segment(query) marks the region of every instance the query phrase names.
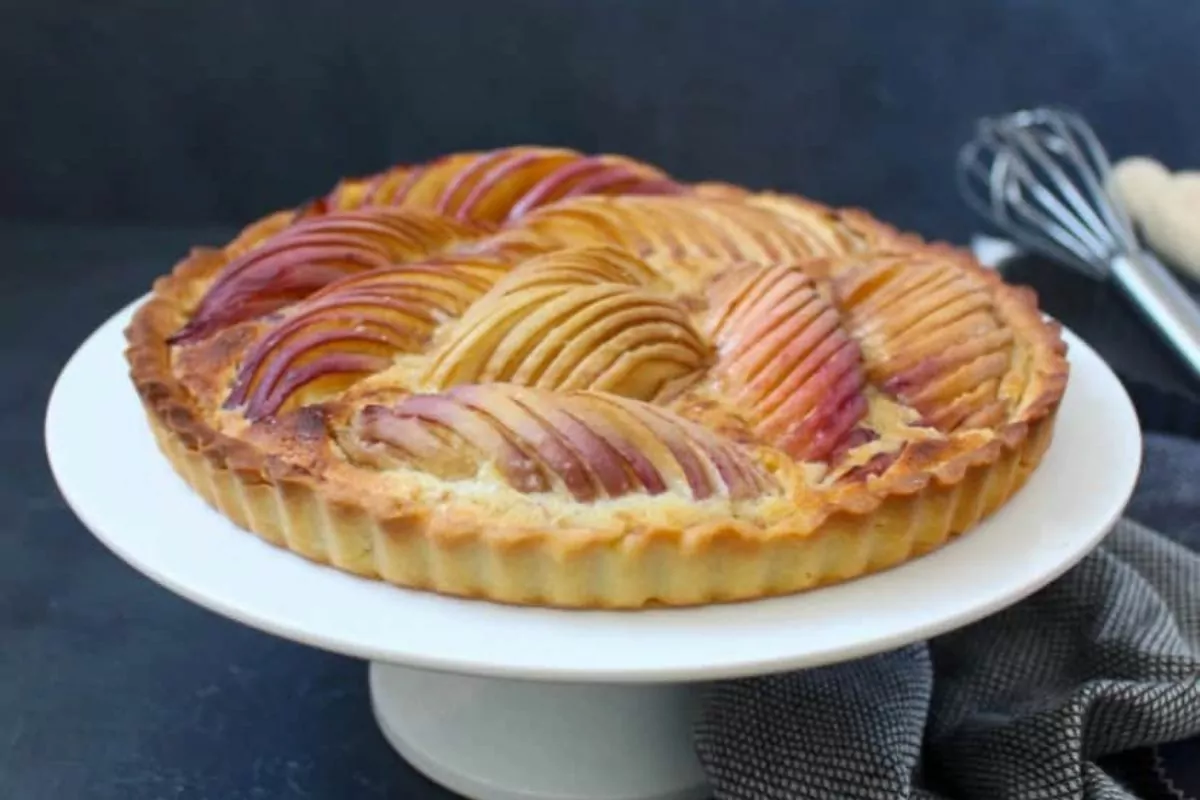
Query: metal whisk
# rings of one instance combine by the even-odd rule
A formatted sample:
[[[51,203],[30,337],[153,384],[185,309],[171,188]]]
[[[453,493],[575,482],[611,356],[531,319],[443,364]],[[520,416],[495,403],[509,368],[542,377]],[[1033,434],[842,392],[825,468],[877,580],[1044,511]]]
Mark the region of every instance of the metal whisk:
[[[1082,118],[1069,111],[1038,107],[978,122],[976,137],[962,148],[957,159],[959,187],[968,204],[1018,244],[1073,267],[1094,279],[1110,279],[1119,285],[1200,378],[1200,309],[1168,269],[1140,245],[1129,215],[1107,189],[1112,164],[1094,132]]]

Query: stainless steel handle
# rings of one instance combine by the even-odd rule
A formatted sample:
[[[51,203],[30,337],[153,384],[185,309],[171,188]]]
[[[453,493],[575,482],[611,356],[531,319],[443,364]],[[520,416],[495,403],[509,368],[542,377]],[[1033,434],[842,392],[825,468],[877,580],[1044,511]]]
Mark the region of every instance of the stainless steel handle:
[[[1115,257],[1110,264],[1112,277],[1142,311],[1150,323],[1156,326],[1196,376],[1200,379],[1200,307],[1168,269],[1150,253],[1143,251],[1132,255]]]

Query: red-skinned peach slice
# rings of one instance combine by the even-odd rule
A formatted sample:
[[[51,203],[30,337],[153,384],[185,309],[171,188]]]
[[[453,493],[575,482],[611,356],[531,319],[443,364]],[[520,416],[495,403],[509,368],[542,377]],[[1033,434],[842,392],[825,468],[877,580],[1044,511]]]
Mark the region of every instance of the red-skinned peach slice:
[[[223,328],[276,311],[349,274],[384,268],[390,264],[385,257],[376,252],[340,248],[299,247],[270,254],[254,263],[251,268],[239,271],[228,280],[218,280],[204,297],[189,322],[170,338],[170,343],[177,344],[201,338]]]
[[[675,194],[690,191],[657,168],[628,157],[612,155],[586,155],[570,149],[534,146],[516,146],[484,151],[462,151],[419,164],[399,165],[374,175],[344,180],[306,209],[310,215],[387,205],[424,209],[458,219],[496,223],[517,218],[534,208],[564,197],[591,194]]]
[[[196,339],[230,325],[266,314],[304,297],[338,279],[354,273],[372,271],[437,252],[453,242],[482,235],[481,229],[426,214],[388,209],[335,213],[302,219],[261,245],[232,260],[215,279],[187,324],[170,339],[174,344]]]
[[[668,473],[666,466],[673,464],[674,470],[681,473],[694,499],[703,499],[722,492],[735,499],[744,499],[768,493],[775,487],[774,480],[736,444],[667,410],[650,404],[599,392],[576,393],[589,398],[591,406],[607,407],[610,420],[616,421],[626,438],[636,442],[649,453],[655,453],[654,444],[665,448],[671,457],[659,472]],[[637,437],[633,432],[639,425],[651,432],[651,438]]]
[[[362,205],[394,205],[424,209],[465,221],[497,223],[516,218],[535,206],[547,203],[551,198],[584,194],[673,193],[687,191],[656,168],[625,157],[609,156],[587,156],[571,149],[533,146],[519,146],[459,153],[424,164],[390,170],[368,182],[364,180],[345,185],[327,198],[327,205],[333,209]],[[600,166],[599,172],[587,169],[594,161]]]
[[[732,272],[714,284],[708,330],[719,349],[716,370],[734,400],[750,409],[758,435],[799,460],[824,461],[839,451],[866,414],[865,379],[857,346],[841,327],[837,312],[828,305],[811,279],[797,269],[776,267],[767,269],[749,268]]]
[[[620,412],[622,408],[597,402],[572,404],[570,408],[552,400],[562,395],[548,396],[539,392],[541,405],[555,410],[542,412],[545,418],[577,441],[584,435],[578,431],[588,431],[619,455],[626,465],[633,480],[631,491],[643,491],[652,495],[664,493],[668,490],[666,478],[655,462],[662,463],[669,452],[656,453],[655,441],[630,430],[628,422],[612,421],[611,414]],[[571,421],[563,424],[559,417]]]
[[[300,364],[290,364],[287,369],[279,374],[278,379],[269,390],[254,395],[247,407],[246,417],[254,422],[274,413],[303,390],[312,388],[315,383],[332,379],[332,385],[325,385],[322,394],[336,392],[344,388],[358,376],[379,371],[386,368],[391,359],[377,355],[363,353],[362,345],[372,343],[368,338],[347,336],[335,340],[340,344],[349,346],[349,351],[338,351],[322,353]]]
[[[486,156],[491,151],[468,151],[439,157],[415,169],[411,177],[393,190],[390,196],[385,196],[381,191],[372,198],[372,205],[389,205],[395,207],[437,213],[439,201],[448,182],[479,159]]]
[[[478,385],[467,385],[451,391],[455,399],[492,419],[526,449],[536,453],[548,473],[557,477],[569,493],[578,501],[591,502],[599,495],[598,478],[579,454],[568,445],[566,437],[518,400],[523,393],[490,391]]]
[[[868,408],[865,397],[862,393],[863,377],[857,368],[839,377],[832,377],[832,370],[825,370],[819,373],[819,378],[808,385],[813,401],[794,414],[804,414],[800,422],[788,425],[775,439],[784,452],[799,453],[805,460],[828,460],[848,434],[863,420]],[[786,404],[776,416],[787,417],[792,409]]]
[[[640,408],[634,411],[623,404],[609,403],[619,412],[631,416],[651,431],[653,435],[669,452],[670,456],[682,473],[692,497],[702,500],[712,496],[716,490],[714,478],[693,443],[671,416],[660,417],[654,407]],[[608,402],[608,397],[601,396],[601,401]]]
[[[290,385],[289,376],[308,364],[319,362],[324,365],[319,375],[339,374],[351,378],[386,368],[391,363],[391,353],[414,349],[424,342],[419,338],[420,328],[416,325],[406,328],[384,317],[382,303],[357,316],[323,318],[316,314],[310,314],[273,330],[250,350],[243,362],[226,403],[229,408],[245,405],[245,416],[252,421],[273,414],[289,399],[288,393],[276,392],[277,387]],[[368,314],[375,316],[377,320],[367,323]]]
[[[463,220],[494,222],[515,219],[556,192],[563,197],[591,194],[658,193],[677,193],[685,190],[656,169],[629,159],[606,156],[587,156],[568,149],[537,147],[512,147],[481,154],[447,180],[436,204],[438,212]],[[599,161],[603,166],[603,170],[570,172],[556,181],[555,176],[578,164]],[[526,198],[536,190],[537,194],[527,203]]]
[[[526,192],[546,175],[563,166],[579,160],[579,154],[568,150],[531,150],[513,153],[501,163],[492,165],[473,185],[453,210],[453,216],[463,220],[482,220],[495,223],[501,222],[508,217],[514,205]]]
[[[415,352],[426,346],[436,326],[459,316],[503,274],[503,266],[480,259],[466,259],[458,263],[451,261],[389,268],[350,277],[330,285],[299,304],[284,320],[270,329],[250,349],[243,360],[226,407],[244,406],[245,417],[255,420],[277,413],[302,386],[309,386],[318,376],[328,384],[341,389],[366,374],[387,368],[396,353]],[[304,370],[311,378],[298,384],[290,376]]]
[[[516,148],[503,148],[480,154],[470,162],[447,179],[438,197],[435,209],[438,213],[445,215],[454,215],[462,201],[470,194],[476,183],[483,179],[492,168],[500,167],[513,160],[521,161],[535,158],[536,154],[532,152],[523,153]]]
[[[536,208],[550,203],[566,195],[575,181],[594,172],[605,170],[607,165],[598,157],[588,157],[579,159],[563,166],[546,176],[529,188],[521,198],[513,204],[506,219],[509,221],[518,219]]]
[[[634,492],[658,494],[674,486],[696,500],[719,495],[745,500],[775,491],[775,481],[738,446],[667,411],[640,402],[596,392],[553,393],[510,384],[462,385],[445,394],[410,396],[388,410],[372,409],[369,421],[360,418],[356,429],[362,445],[390,447],[401,462],[439,474],[450,461],[436,452],[442,448],[473,454],[478,464],[495,463],[506,483],[523,492],[543,492],[560,488],[577,500],[590,501],[600,497],[617,497]],[[433,436],[418,436],[405,426],[380,424],[389,415],[397,420],[412,419],[437,430]]]
[[[553,431],[563,444],[577,454],[584,464],[589,465],[604,494],[610,497],[618,497],[636,490],[638,486],[650,493],[659,493],[665,489],[661,476],[649,461],[619,436],[613,444],[598,431],[591,428],[541,392],[523,393],[518,402],[547,429]]]
[[[431,465],[431,472],[452,478],[468,478],[475,474],[477,467],[475,460],[458,448],[447,446],[447,434],[438,435],[432,426],[413,416],[397,416],[390,407],[372,404],[362,408],[355,417],[355,427],[350,435],[341,435],[338,440],[352,457],[386,468],[389,464],[386,452],[380,452],[378,444],[361,445],[366,442],[387,442],[387,446],[404,462]]]
[[[413,395],[401,401],[393,410],[396,416],[411,418],[438,426],[447,433],[455,435],[482,460],[486,459],[494,462],[507,483],[522,492],[542,492],[550,490],[552,484],[544,464],[539,460],[532,445],[521,446],[522,442],[496,422],[493,418],[451,395]],[[459,447],[459,442],[447,441],[447,447]]]
[[[535,208],[566,198],[599,193],[614,194],[621,184],[637,187],[643,187],[651,183],[661,184],[662,193],[673,193],[685,191],[682,187],[666,178],[664,174],[650,166],[608,156],[588,156],[563,165],[542,178],[525,192],[512,207],[507,217],[510,221],[520,218]]]
[[[687,186],[666,178],[643,178],[631,183],[623,184],[616,187],[610,186],[602,187],[607,194],[617,194],[629,196],[637,195],[650,196],[666,196],[687,194],[689,190]],[[597,194],[602,192],[598,190],[593,190],[589,193]],[[584,193],[579,192],[571,196],[577,196]]]
[[[864,463],[848,470],[838,478],[838,482],[864,481],[884,473],[896,462],[900,455],[900,451],[886,452],[877,453]]]

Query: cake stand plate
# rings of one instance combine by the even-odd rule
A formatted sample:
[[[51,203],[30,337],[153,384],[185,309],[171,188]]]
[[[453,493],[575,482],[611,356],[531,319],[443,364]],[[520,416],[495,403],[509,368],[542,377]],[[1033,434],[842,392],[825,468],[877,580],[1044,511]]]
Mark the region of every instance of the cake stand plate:
[[[1072,374],[1051,448],[1025,488],[989,520],[941,550],[883,573],[801,595],[696,609],[602,612],[518,608],[399,589],[305,561],[239,530],[192,493],[159,454],[130,383],[122,354],[129,307],[98,329],[70,359],[54,388],[47,413],[46,440],[52,470],[68,503],[90,531],[129,564],[171,590],[220,614],[282,637],[371,661],[371,697],[382,732],[399,752],[435,781],[478,800],[668,800],[703,796],[704,778],[691,750],[689,728],[705,681],[816,666],[872,654],[962,626],[1018,601],[1065,571],[1097,544],[1121,513],[1134,486],[1142,455],[1137,419],[1121,384],[1092,349],[1068,333]]]

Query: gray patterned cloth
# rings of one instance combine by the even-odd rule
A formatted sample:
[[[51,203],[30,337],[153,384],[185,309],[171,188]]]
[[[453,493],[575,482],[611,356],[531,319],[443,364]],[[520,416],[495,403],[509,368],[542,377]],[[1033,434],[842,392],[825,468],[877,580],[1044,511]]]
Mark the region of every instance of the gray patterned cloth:
[[[697,750],[718,798],[732,800],[791,798],[874,800],[920,798],[1043,800],[1123,800],[1148,794],[1120,765],[1120,755],[1200,735],[1200,558],[1190,548],[1200,548],[1200,443],[1163,436],[1148,436],[1144,471],[1127,515],[1097,549],[1066,575],[1018,605],[959,631],[881,655],[831,667],[715,684],[695,732]]]

